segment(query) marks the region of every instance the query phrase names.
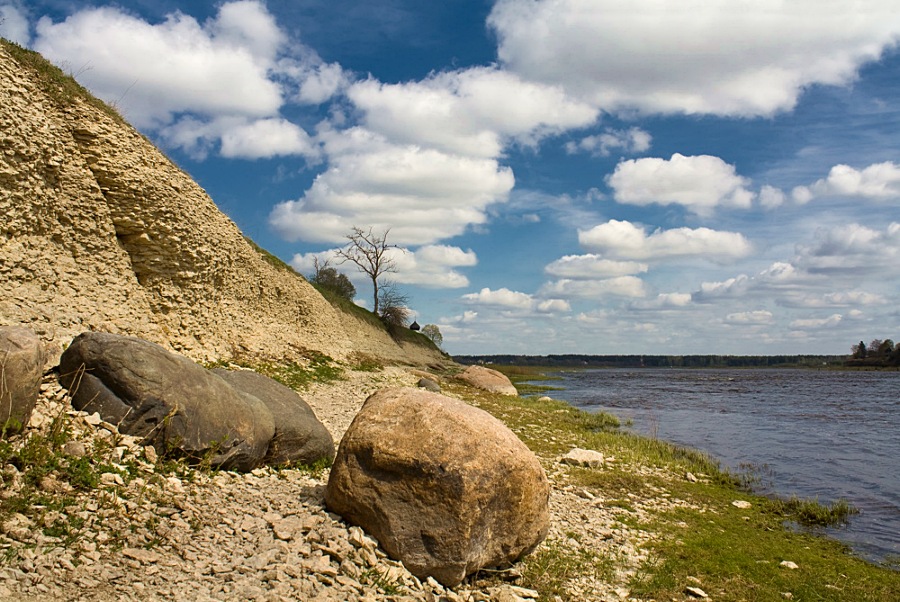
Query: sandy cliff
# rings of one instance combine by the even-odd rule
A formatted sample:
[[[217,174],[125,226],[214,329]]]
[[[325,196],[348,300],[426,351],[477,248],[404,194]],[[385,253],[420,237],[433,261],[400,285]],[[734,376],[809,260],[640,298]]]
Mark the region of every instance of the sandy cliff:
[[[246,241],[235,224],[220,211],[204,190],[134,129],[36,56],[3,43],[0,47],[0,325],[22,324],[30,327],[58,350],[75,335],[89,329],[137,335],[198,359],[240,356],[294,359],[311,349],[341,360],[354,352],[377,356],[385,360],[418,363],[438,360],[438,355],[415,346],[397,344],[385,332],[334,309],[315,289],[293,272],[268,261]]]

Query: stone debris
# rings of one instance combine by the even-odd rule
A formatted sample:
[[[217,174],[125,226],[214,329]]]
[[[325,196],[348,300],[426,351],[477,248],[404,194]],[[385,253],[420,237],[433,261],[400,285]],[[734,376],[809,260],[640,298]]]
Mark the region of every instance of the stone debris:
[[[185,600],[335,601],[522,602],[538,599],[538,592],[520,585],[520,564],[500,573],[482,572],[449,589],[433,578],[419,579],[387,555],[377,541],[359,527],[348,525],[324,506],[327,471],[315,473],[294,469],[261,468],[245,473],[167,469],[136,438],[105,429],[83,412],[74,411],[54,377],[47,376],[34,412],[48,425],[61,415],[70,422],[71,436],[62,453],[74,459],[104,446],[110,453],[102,481],[94,491],[75,493],[72,503],[61,512],[48,512],[37,521],[18,513],[0,523],[0,552],[8,559],[0,569],[0,600],[62,600],[98,602]],[[619,600],[630,598],[627,584],[649,558],[646,546],[652,534],[627,526],[618,517],[630,511],[638,523],[665,509],[688,504],[655,487],[639,498],[630,499],[631,511],[604,503],[604,498],[568,483],[569,467],[545,458],[544,463],[551,484],[550,505],[551,524],[547,538],[532,554],[552,553],[559,548],[611,561],[613,573],[578,575],[565,584],[569,600]],[[388,384],[414,385],[418,378],[396,367],[378,374],[354,373],[345,381],[313,387],[312,404],[338,440],[370,391]],[[12,464],[0,468],[4,495],[21,487],[21,476]],[[640,468],[641,473],[657,474],[658,469]],[[45,487],[57,487],[51,479]]]
[[[731,503],[734,507],[741,509],[747,509],[751,507],[753,505],[749,502],[744,500],[736,500]]]

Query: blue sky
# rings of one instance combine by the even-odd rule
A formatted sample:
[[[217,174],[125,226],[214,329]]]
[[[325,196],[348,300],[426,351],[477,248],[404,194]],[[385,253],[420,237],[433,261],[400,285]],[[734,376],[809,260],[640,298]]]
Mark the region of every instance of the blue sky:
[[[438,324],[449,353],[710,353],[731,354],[846,353],[855,341],[900,336],[900,12],[893,1],[787,1],[543,0],[237,1],[217,3],[135,0],[110,3],[0,0],[0,34],[37,50],[113,105],[200,183],[247,235],[307,275],[315,257],[328,261],[353,226],[386,230],[398,246],[396,280],[420,324]],[[336,265],[356,282],[362,305],[371,297],[365,281],[348,265]]]

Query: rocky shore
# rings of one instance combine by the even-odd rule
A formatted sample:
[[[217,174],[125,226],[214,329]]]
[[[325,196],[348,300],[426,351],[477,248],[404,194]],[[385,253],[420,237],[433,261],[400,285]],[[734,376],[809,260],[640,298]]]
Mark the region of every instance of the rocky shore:
[[[73,501],[61,510],[48,510],[37,518],[15,513],[0,525],[0,600],[144,601],[149,600],[379,600],[512,601],[538,599],[538,592],[522,586],[518,567],[500,574],[481,573],[451,591],[430,578],[422,582],[384,554],[374,539],[325,510],[324,493],[328,471],[261,468],[248,473],[196,470],[161,461],[133,438],[119,434],[114,426],[71,409],[66,394],[52,375],[46,378],[30,429],[67,429],[70,435],[61,452],[75,458],[86,454],[107,459],[98,487],[90,492],[69,492],[69,485],[48,476],[39,485],[49,498],[69,495]],[[569,467],[555,458],[540,458],[551,480],[551,533],[534,554],[550,555],[559,547],[606,559],[604,569],[574,576],[566,586],[567,598],[587,600],[628,600],[627,582],[647,556],[641,546],[651,535],[617,520],[623,510],[570,483]],[[303,395],[338,441],[368,394],[385,386],[414,385],[420,376],[404,368],[390,367],[380,372],[348,372],[344,380],[311,386]],[[658,512],[661,507],[682,503],[661,490],[633,501],[630,513]],[[22,477],[12,462],[2,468],[3,496],[15,496]]]

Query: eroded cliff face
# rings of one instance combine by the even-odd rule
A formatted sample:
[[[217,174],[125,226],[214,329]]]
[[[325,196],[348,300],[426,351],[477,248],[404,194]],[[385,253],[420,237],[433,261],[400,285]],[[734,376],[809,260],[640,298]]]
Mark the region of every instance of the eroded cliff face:
[[[387,360],[418,362],[434,359],[420,349],[400,348],[388,335],[335,310],[312,286],[292,272],[267,262],[197,184],[136,131],[112,114],[77,96],[60,99],[34,69],[17,61],[6,46],[0,43],[0,325],[20,324],[31,327],[57,352],[79,332],[95,330],[140,336],[197,359],[242,357],[295,358],[312,349],[340,360],[357,351]]]

